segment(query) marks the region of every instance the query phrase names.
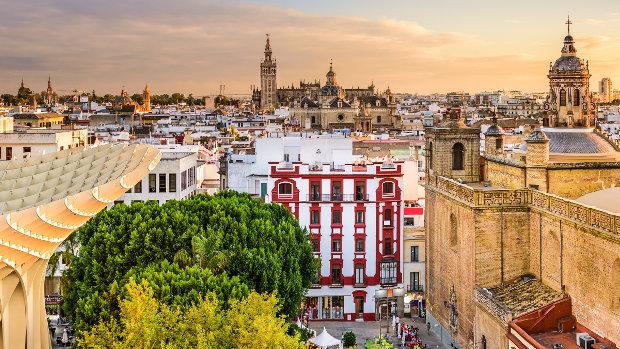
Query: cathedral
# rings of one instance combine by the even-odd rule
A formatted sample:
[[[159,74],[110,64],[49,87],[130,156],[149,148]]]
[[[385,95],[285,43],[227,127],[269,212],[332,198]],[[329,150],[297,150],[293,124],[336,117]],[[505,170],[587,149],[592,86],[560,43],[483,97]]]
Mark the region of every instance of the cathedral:
[[[495,123],[485,131],[482,143],[479,129],[466,126],[460,109],[450,109],[442,122],[426,129],[426,147],[427,173],[425,214],[427,270],[426,281],[427,321],[446,346],[461,348],[497,349],[504,348],[578,348],[576,340],[595,344],[586,348],[618,348],[620,334],[620,150],[594,127],[588,90],[589,66],[575,56],[574,39],[568,34],[560,58],[552,66],[548,76],[551,90],[548,107],[548,127],[533,130],[523,136],[521,150],[509,151],[504,148],[504,131]]]
[[[142,96],[143,102],[141,104],[133,100],[129,95],[124,89],[121,91],[120,96],[116,97],[116,98],[112,104],[112,111],[115,112],[125,114],[147,113],[151,112],[151,104],[150,99],[151,93],[150,89],[147,84],[143,91]]]
[[[383,94],[377,94],[373,82],[366,88],[344,88],[339,85],[332,61],[326,76],[325,85],[321,86],[321,82],[317,80],[313,82],[300,81],[299,86],[277,87],[276,70],[276,62],[273,56],[269,35],[267,36],[263,60],[260,65],[260,72],[261,90],[256,89],[252,91],[253,101],[265,112],[271,111],[279,107],[289,107],[292,124],[298,124],[302,130],[329,130],[346,128],[357,132],[371,132],[375,130],[395,130],[401,128],[402,120],[396,112],[396,101],[389,88]]]

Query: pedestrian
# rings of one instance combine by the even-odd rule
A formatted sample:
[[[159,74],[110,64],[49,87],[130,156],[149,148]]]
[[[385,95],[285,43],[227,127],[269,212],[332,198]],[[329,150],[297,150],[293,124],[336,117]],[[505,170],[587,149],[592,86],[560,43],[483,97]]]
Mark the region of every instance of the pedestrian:
[[[430,322],[427,322],[426,326],[427,328],[427,333],[430,334],[430,326],[431,328]]]

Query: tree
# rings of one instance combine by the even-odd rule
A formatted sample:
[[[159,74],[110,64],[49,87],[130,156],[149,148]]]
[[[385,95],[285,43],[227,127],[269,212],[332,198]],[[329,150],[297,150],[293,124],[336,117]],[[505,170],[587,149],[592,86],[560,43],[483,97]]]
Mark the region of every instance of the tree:
[[[395,347],[384,337],[382,336],[378,338],[377,339],[376,337],[374,341],[367,340],[365,344],[365,348],[370,349],[391,349]]]
[[[307,233],[284,207],[275,204],[267,205],[244,194],[224,192],[213,196],[198,195],[183,201],[171,200],[160,206],[157,202],[134,203],[130,206],[118,205],[95,216],[76,232],[80,245],[80,252],[65,272],[67,280],[63,308],[78,330],[87,330],[101,320],[106,321],[119,315],[118,296],[122,294],[130,277],[148,281],[157,298],[170,305],[188,305],[206,292],[215,292],[224,306],[232,300],[245,296],[250,289],[262,293],[275,293],[283,315],[290,317],[296,315],[306,290],[310,286],[317,267]]]
[[[356,344],[356,337],[354,333],[350,331],[346,332],[345,332],[343,336],[343,346],[346,348],[351,348],[355,346]]]
[[[83,337],[77,346],[87,348],[244,348],[303,348],[298,336],[289,336],[287,332],[288,326],[285,320],[277,315],[279,308],[276,296],[253,292],[243,299],[232,303],[230,309],[223,308],[214,293],[208,293],[187,307],[177,306],[170,306],[156,298],[154,292],[147,283],[137,284],[132,277],[126,287],[128,296],[120,301],[120,315],[118,321],[114,318],[106,322],[100,322],[88,332],[83,333]]]

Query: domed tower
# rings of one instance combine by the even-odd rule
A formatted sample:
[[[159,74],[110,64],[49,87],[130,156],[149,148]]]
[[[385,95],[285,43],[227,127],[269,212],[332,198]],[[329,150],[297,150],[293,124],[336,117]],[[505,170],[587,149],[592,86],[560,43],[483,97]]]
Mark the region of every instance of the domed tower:
[[[327,80],[326,83],[327,86],[337,86],[336,75],[336,74],[333,70],[333,63],[330,59],[330,65],[328,73],[326,75]]]
[[[570,26],[572,23],[569,18],[566,23],[568,32],[564,40],[564,45],[561,51],[561,55],[550,67],[548,76],[549,80],[550,90],[548,98],[545,104],[545,108],[548,112],[548,117],[545,123],[551,127],[594,127],[594,116],[591,110],[591,101],[589,87],[589,80],[590,76],[588,63],[577,57],[576,53],[575,42],[570,33]]]
[[[498,124],[496,115],[493,115],[493,124],[488,128],[484,134],[485,136],[485,154],[490,155],[504,155],[504,132],[502,128]]]
[[[143,111],[148,113],[149,112],[151,111],[151,102],[150,100],[151,92],[147,84],[144,89],[143,94],[143,103],[142,107]]]

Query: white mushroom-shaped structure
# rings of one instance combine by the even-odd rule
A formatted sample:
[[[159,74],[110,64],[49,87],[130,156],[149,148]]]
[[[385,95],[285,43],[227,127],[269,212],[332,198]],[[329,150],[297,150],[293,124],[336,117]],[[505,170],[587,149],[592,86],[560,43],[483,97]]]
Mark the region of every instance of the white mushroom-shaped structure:
[[[0,348],[50,348],[50,338],[44,304],[44,279],[49,257],[71,233],[145,177],[160,162],[160,152],[153,147],[143,144],[107,144],[94,147],[80,147],[36,157],[0,162]]]

